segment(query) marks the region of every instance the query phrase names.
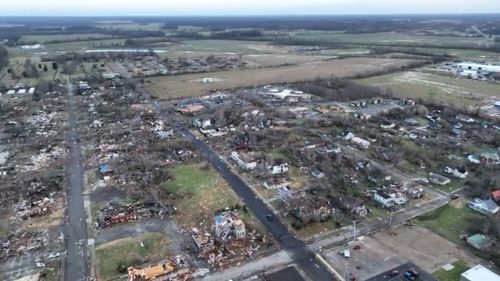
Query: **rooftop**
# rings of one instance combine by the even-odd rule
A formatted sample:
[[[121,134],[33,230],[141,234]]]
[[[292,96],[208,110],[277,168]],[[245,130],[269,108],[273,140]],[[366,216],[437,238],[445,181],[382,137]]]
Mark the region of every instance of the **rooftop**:
[[[463,277],[470,281],[486,281],[484,280],[493,281],[500,281],[500,276],[486,268],[481,265],[476,265],[462,274],[462,278]]]

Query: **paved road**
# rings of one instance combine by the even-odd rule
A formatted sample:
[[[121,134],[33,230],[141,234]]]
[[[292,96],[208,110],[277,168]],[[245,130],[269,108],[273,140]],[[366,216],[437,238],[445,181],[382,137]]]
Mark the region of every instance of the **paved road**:
[[[69,110],[68,120],[70,129],[68,136],[68,140],[70,144],[70,164],[68,168],[69,180],[69,185],[67,193],[67,201],[66,214],[67,220],[64,226],[64,231],[66,238],[66,245],[67,253],[64,278],[65,281],[85,281],[88,275],[87,252],[87,234],[86,215],[83,202],[83,178],[82,155],[77,128],[76,106],[73,85],[68,84]]]

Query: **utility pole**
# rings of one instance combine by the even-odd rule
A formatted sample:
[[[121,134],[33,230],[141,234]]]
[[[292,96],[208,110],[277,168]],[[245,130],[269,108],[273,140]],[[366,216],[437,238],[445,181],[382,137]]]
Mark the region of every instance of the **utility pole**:
[[[353,241],[356,241],[356,221],[353,221]]]
[[[390,214],[389,222],[389,226],[392,226],[393,215],[393,211],[391,211]]]

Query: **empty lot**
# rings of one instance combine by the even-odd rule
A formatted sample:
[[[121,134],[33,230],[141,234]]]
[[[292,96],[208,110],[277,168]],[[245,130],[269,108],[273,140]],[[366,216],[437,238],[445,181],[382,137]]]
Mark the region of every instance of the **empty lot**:
[[[408,59],[366,58],[350,58],[327,61],[313,62],[290,66],[256,69],[252,69],[195,74],[150,78],[151,83],[147,84],[147,89],[154,95],[162,99],[196,96],[204,95],[212,90],[221,90],[234,88],[256,86],[277,83],[295,82],[307,80],[312,80],[319,77],[324,78],[337,77],[342,78],[351,77],[355,75],[407,65],[416,61]],[[209,84],[204,84],[201,82],[204,77],[209,77],[213,78],[214,82]]]
[[[422,227],[417,226],[407,227],[401,226],[399,227],[381,232],[369,237],[364,237],[355,243],[347,247],[351,252],[351,259],[346,259],[338,253],[346,248],[345,247],[335,249],[324,252],[323,254],[333,267],[343,276],[346,269],[361,280],[365,280],[410,261],[414,263],[426,271],[432,273],[440,269],[443,265],[457,261],[462,260],[470,264],[477,262],[470,254],[451,242],[441,237]],[[358,245],[362,248],[358,250],[353,250],[354,245]]]

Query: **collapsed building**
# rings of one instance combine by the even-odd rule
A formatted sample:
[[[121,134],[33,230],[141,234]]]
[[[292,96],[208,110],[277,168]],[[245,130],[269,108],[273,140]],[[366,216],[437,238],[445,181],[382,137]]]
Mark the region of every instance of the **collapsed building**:
[[[172,213],[172,211],[164,208],[157,203],[136,203],[131,205],[127,205],[114,202],[110,202],[102,208],[98,213],[96,224],[96,228],[105,228],[114,226],[118,224],[122,224],[134,221],[145,218],[158,217],[163,215]]]

